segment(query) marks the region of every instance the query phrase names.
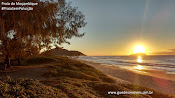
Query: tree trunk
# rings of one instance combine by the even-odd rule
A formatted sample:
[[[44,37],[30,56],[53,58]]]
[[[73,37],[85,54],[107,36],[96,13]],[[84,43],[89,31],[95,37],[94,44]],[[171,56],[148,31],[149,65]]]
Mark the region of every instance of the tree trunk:
[[[17,58],[18,62],[18,66],[22,65],[21,64],[20,58]]]
[[[6,55],[5,62],[5,69],[8,68],[10,68],[10,62],[9,55]]]

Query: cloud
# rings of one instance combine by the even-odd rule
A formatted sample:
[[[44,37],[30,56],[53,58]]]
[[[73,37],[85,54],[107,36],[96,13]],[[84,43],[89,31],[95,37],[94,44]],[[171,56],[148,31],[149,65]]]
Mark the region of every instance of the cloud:
[[[175,55],[175,49],[166,49],[168,50],[157,52],[152,52],[152,54],[157,55]]]

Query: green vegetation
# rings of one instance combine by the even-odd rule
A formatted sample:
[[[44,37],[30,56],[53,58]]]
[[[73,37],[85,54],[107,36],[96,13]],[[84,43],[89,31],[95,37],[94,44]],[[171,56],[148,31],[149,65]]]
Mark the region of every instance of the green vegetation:
[[[59,63],[52,66],[48,66],[52,69],[51,70],[50,72],[44,74],[44,76],[49,77],[47,78],[52,77],[67,77],[81,79],[93,81],[100,81],[114,83],[115,81],[115,80],[107,76],[100,71],[99,71],[94,68],[90,66],[85,64],[78,61],[72,60],[65,57],[63,58],[57,58],[57,62],[59,62]]]
[[[42,85],[44,84],[39,83],[39,81],[37,81],[30,79],[19,79],[15,80],[11,78],[1,78],[0,81],[0,97],[9,98],[16,98],[20,97],[25,98],[30,97],[35,98],[33,97],[38,98],[48,97],[51,98],[57,98],[55,97],[62,98],[67,97],[66,94],[63,93],[58,89],[48,86]]]
[[[129,98],[133,97],[142,98],[146,97],[147,98],[151,97],[156,98],[172,98],[173,96],[163,93],[144,87],[132,84],[122,84],[116,83],[116,81],[112,78],[106,75],[92,67],[88,65],[72,59],[70,59],[66,57],[39,57],[35,58],[31,58],[26,60],[25,62],[29,62],[33,64],[37,63],[35,64],[44,63],[40,61],[47,61],[47,63],[54,61],[54,65],[47,65],[45,66],[51,70],[46,73],[42,75],[47,78],[46,80],[38,81],[30,79],[19,79],[15,80],[10,78],[0,79],[0,96],[7,97],[53,97],[51,98],[60,97],[66,97],[75,98],[90,97],[95,98],[93,97],[108,98],[120,97],[123,98]],[[109,91],[153,91],[153,94],[149,95],[129,94],[131,95],[108,95],[107,92]]]
[[[25,61],[29,64],[42,64],[47,63],[56,62],[56,60],[52,58],[48,57],[33,57],[35,58],[30,58]]]
[[[11,62],[11,66],[27,66],[30,64],[28,63],[27,63],[25,59],[21,59],[20,64],[21,65],[18,65],[18,60],[16,59],[12,59]]]
[[[34,58],[22,59],[21,59],[20,63],[21,61],[20,65],[18,65],[18,60],[16,59],[12,59],[11,62],[12,67],[13,66],[26,66],[40,64],[44,64],[48,63],[57,62],[55,61],[57,60],[52,57],[32,57]],[[3,60],[4,59],[1,60],[0,58],[0,65],[4,65]],[[3,66],[0,66],[0,70],[3,69]]]

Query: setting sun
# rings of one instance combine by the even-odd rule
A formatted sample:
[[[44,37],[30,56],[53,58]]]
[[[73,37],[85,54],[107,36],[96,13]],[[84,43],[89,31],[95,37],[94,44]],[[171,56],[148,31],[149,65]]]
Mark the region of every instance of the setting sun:
[[[144,46],[140,45],[136,45],[138,46],[135,46],[134,51],[134,53],[145,53],[145,49]]]

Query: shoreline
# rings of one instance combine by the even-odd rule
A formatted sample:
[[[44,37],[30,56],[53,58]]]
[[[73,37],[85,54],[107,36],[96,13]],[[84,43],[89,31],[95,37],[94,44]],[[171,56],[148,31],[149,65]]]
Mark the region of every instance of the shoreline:
[[[123,81],[131,83],[150,88],[152,88],[158,91],[170,94],[175,95],[175,77],[174,79],[175,75],[170,74],[166,74],[166,73],[162,71],[150,70],[145,70],[150,73],[149,74],[147,73],[136,72],[129,70],[121,68],[118,67],[113,65],[111,66],[107,66],[102,64],[104,63],[98,63],[90,61],[78,59],[77,60],[81,62],[89,65],[99,70],[108,75],[117,79],[123,80]],[[168,77],[172,77],[171,79]]]
[[[148,69],[149,70],[145,69],[140,69],[142,70],[137,69],[133,69],[133,67],[126,67],[122,68],[114,65],[112,65],[112,67],[116,67],[122,70],[125,70],[133,72],[137,74],[145,75],[154,77],[163,79],[168,80],[174,81],[175,83],[175,74],[169,74],[165,71],[160,70]]]

